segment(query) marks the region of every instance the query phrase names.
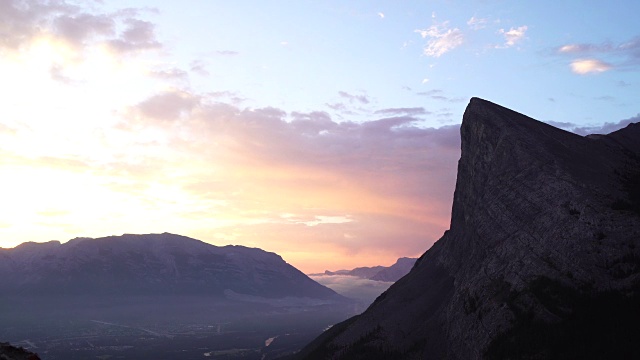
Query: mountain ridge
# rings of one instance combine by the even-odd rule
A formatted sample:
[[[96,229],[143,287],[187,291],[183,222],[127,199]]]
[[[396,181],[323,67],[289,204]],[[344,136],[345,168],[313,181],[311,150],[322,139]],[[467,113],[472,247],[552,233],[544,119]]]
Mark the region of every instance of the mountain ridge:
[[[381,266],[381,265],[369,267],[359,267],[349,270],[343,270],[331,271],[327,270],[323,273],[308,274],[311,276],[320,276],[325,275],[329,276],[340,275],[353,276],[376,281],[391,282],[395,282],[403,276],[407,274],[417,259],[417,258],[402,257],[397,259],[395,263],[389,266]]]
[[[42,243],[24,243],[10,249],[0,249],[2,260],[0,286],[24,294],[37,293],[58,294],[86,293],[103,294],[109,293],[200,294],[224,296],[224,290],[231,290],[239,294],[279,297],[294,296],[316,298],[339,297],[335,292],[318,284],[282,259],[279,255],[256,248],[233,245],[219,247],[186,236],[165,233],[140,235],[128,234],[98,238],[76,238],[64,243],[57,241]]]

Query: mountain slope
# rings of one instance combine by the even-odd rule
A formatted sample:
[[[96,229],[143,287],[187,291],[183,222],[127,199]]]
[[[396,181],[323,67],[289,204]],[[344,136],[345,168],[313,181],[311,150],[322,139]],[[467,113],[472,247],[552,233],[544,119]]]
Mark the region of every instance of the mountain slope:
[[[315,282],[286,262],[279,255],[258,249],[235,246],[218,247],[187,237],[165,233],[159,234],[113,236],[95,239],[77,238],[62,244],[56,241],[45,243],[24,243],[12,249],[0,249],[0,286],[5,292],[26,295],[105,295],[109,294],[128,295],[202,295],[223,296],[225,291],[268,298],[299,297],[326,299],[339,296],[331,290]]]
[[[7,343],[0,342],[0,359],[5,360],[40,360],[40,357],[36,354],[28,351],[22,348],[15,347]]]
[[[473,98],[465,111],[461,128],[462,150],[453,204],[450,229],[418,261],[410,273],[398,281],[361,315],[329,330],[300,353],[300,359],[448,359],[633,358],[640,356],[640,331],[637,324],[640,320],[640,209],[640,124],[634,124],[608,135],[582,137],[553,127],[487,101]]]

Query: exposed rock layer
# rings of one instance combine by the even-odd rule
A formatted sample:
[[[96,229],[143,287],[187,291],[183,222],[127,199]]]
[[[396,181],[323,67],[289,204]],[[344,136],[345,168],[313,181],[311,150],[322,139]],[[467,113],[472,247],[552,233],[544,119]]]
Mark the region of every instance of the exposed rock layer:
[[[453,204],[450,229],[418,261],[411,272],[378,298],[362,315],[335,326],[303,350],[299,357],[310,359],[377,359],[584,358],[635,358],[639,357],[640,284],[640,123],[607,135],[582,137],[553,127],[487,101],[473,98],[465,111],[461,128],[462,150]]]

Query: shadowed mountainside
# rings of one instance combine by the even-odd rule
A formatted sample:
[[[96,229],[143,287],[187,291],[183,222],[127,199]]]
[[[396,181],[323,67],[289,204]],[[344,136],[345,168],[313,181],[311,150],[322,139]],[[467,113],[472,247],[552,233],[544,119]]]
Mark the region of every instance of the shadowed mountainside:
[[[110,294],[129,295],[197,295],[224,296],[224,291],[267,298],[300,297],[326,299],[339,296],[331,290],[318,284],[275,254],[258,249],[239,246],[218,247],[187,237],[166,233],[162,234],[111,236],[97,239],[77,238],[62,244],[56,241],[45,243],[24,243],[12,249],[0,249],[0,287],[7,293],[26,295],[106,295]]]
[[[492,359],[640,358],[640,307],[640,198],[640,123],[609,134],[583,137],[561,130],[485,100],[473,98],[465,111],[461,128],[462,149],[453,204],[450,229],[418,261],[409,274],[394,284],[363,313],[331,328],[300,352],[298,357],[305,359]]]
[[[8,343],[4,343],[0,342],[0,359],[5,360],[40,360],[40,357],[36,354],[25,350],[25,349],[12,346]]]

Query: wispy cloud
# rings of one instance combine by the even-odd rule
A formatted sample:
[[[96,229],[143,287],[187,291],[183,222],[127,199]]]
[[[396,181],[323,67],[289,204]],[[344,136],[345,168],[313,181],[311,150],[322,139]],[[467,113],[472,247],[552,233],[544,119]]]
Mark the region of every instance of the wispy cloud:
[[[161,79],[174,80],[184,80],[188,78],[188,73],[185,71],[176,67],[172,67],[172,68],[153,70],[150,71],[150,75],[157,78]]]
[[[411,108],[393,108],[383,109],[375,111],[376,114],[393,115],[409,115],[413,116],[430,114],[432,113],[421,107],[413,107]]]
[[[226,56],[236,56],[240,54],[238,51],[228,50],[217,50],[219,51],[215,51],[216,56],[217,55]]]
[[[511,47],[522,41],[525,38],[528,28],[525,24],[525,26],[521,26],[516,28],[513,27],[508,30],[502,29],[498,31],[501,35],[503,35],[505,39],[505,44],[496,46],[498,48],[506,48]]]
[[[357,102],[363,104],[369,104],[370,100],[367,95],[363,94],[357,95],[351,94],[347,92],[343,91],[339,91],[338,94],[341,97],[347,99],[350,103]]]
[[[484,18],[478,18],[474,16],[473,16],[467,21],[467,25],[473,30],[479,30],[485,28],[488,22],[488,20]]]
[[[435,100],[448,101],[446,102],[458,103],[463,102],[466,100],[464,98],[458,97],[453,97],[447,96],[445,95],[443,90],[439,89],[432,89],[432,90],[416,92],[416,95],[428,97]]]
[[[439,57],[453,50],[463,44],[464,38],[462,31],[456,27],[452,29],[448,27],[448,22],[444,22],[435,24],[426,29],[419,30],[415,30],[422,38],[428,40],[426,45],[423,50],[424,55],[431,57]]]

